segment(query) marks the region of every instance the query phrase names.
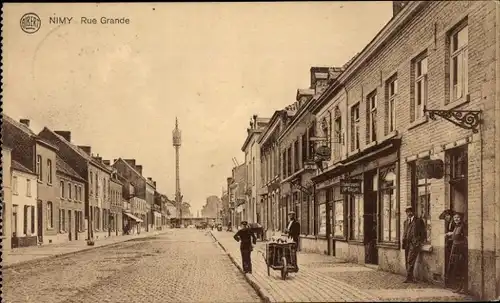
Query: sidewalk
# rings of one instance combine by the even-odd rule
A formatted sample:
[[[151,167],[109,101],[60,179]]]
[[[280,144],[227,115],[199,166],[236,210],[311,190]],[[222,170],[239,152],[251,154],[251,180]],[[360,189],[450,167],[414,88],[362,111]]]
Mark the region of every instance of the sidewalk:
[[[265,242],[258,242],[252,254],[253,274],[246,274],[247,281],[251,284],[266,302],[369,302],[406,301],[410,302],[421,301],[447,302],[454,301],[475,301],[470,297],[454,293],[449,290],[440,288],[421,282],[417,284],[403,284],[404,277],[394,274],[369,268],[358,264],[347,263],[334,257],[318,254],[298,253],[299,272],[290,274],[285,281],[281,279],[280,272],[271,270],[271,275],[267,276],[267,267],[264,260],[265,250]],[[239,250],[239,243],[232,238],[234,233],[213,231],[212,235],[241,271],[241,256]]]
[[[29,263],[43,259],[75,253],[90,250],[95,248],[107,246],[132,240],[132,239],[145,238],[161,234],[169,233],[170,229],[158,231],[143,232],[137,235],[126,235],[109,237],[101,240],[96,240],[94,246],[88,246],[86,240],[79,240],[70,242],[55,244],[49,244],[38,246],[25,247],[12,249],[2,253],[2,265],[3,269],[23,264]]]

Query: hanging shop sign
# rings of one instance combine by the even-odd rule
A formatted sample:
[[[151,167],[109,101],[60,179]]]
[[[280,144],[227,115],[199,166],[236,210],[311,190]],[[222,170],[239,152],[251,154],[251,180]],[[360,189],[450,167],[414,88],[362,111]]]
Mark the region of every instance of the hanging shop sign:
[[[362,192],[362,180],[358,179],[343,179],[345,180],[340,180],[340,189],[342,194],[361,194]]]

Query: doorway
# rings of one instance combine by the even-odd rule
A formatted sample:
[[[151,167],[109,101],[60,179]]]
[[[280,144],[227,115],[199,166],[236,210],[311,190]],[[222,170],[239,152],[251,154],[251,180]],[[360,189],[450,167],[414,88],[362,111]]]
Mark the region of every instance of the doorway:
[[[464,213],[464,222],[467,223],[468,214],[468,158],[467,145],[446,151],[446,164],[448,167],[449,176],[448,180],[449,190],[449,199],[450,209],[453,211]],[[445,283],[450,286],[454,286],[455,280],[454,282],[448,274],[451,249],[451,241],[447,241],[447,246],[445,250]],[[463,276],[468,277],[468,271],[467,266],[464,267],[466,271]],[[468,253],[465,261],[467,265],[467,261]],[[467,227],[465,230],[467,238]]]
[[[369,264],[378,265],[378,250],[376,245],[377,243],[377,192],[378,185],[377,172],[375,171],[371,171],[364,174],[364,182],[363,186],[364,192],[364,229],[365,263]]]
[[[39,200],[37,202],[37,233],[38,241],[39,243],[43,243],[43,211],[42,202],[43,201]]]
[[[74,228],[75,232],[75,240],[78,240],[79,238],[79,227],[81,223],[80,222],[80,216],[78,211],[75,211],[75,224]]]
[[[71,210],[68,210],[68,233],[69,241],[72,241],[72,221]]]

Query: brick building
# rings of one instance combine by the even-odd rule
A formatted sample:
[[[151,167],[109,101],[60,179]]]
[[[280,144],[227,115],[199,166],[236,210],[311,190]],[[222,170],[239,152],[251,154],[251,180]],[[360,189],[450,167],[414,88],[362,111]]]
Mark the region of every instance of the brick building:
[[[111,172],[110,169],[99,160],[98,157],[93,157],[90,146],[77,146],[71,140],[71,132],[67,131],[53,131],[45,127],[38,135],[58,147],[58,156],[72,168],[82,179],[86,180],[85,192],[84,196],[85,202],[85,228],[87,228],[87,239],[96,239],[108,236],[104,230],[102,209],[107,205],[107,191],[106,189]]]
[[[12,160],[17,162],[31,171],[37,173],[37,199],[36,216],[38,241],[44,243],[55,243],[59,242],[63,239],[58,236],[58,229],[59,219],[57,215],[59,211],[58,194],[58,189],[56,185],[56,155],[58,148],[43,138],[35,134],[29,127],[30,121],[26,119],[22,119],[18,122],[3,113],[2,134],[3,144],[12,147]]]
[[[120,158],[113,161],[112,165],[123,178],[132,184],[134,190],[133,195],[130,200],[134,216],[140,219],[140,231],[147,231],[151,223],[149,222],[151,215],[151,209],[154,202],[154,191],[151,195],[152,184],[148,183],[149,180],[142,175],[142,165],[136,165],[136,159],[124,159]]]
[[[58,212],[59,224],[58,229],[60,234],[66,238],[65,241],[85,240],[85,223],[84,219],[85,207],[85,185],[86,181],[65,162],[57,155],[56,162],[57,185],[59,183],[59,214]]]
[[[281,212],[279,211],[280,199],[280,158],[278,137],[285,127],[285,126],[293,116],[295,112],[283,109],[275,112],[271,118],[267,126],[259,137],[257,141],[260,147],[261,183],[261,187],[258,192],[261,202],[264,206],[262,214],[263,214],[262,224],[266,232],[266,237],[270,237],[275,232],[279,230],[281,225]]]
[[[110,178],[110,184],[109,188],[110,192],[110,235],[122,235],[123,223],[122,213],[123,211],[123,201],[122,196],[123,188],[122,190],[123,183],[119,179],[117,170],[111,167],[112,171]],[[104,161],[104,164],[110,165],[110,161]]]
[[[404,253],[400,245],[403,229],[404,209],[411,205],[426,223],[427,236],[417,273],[420,278],[439,284],[444,282],[447,263],[444,246],[444,222],[438,217],[446,208],[465,212],[468,226],[468,282],[470,292],[488,300],[499,296],[500,263],[498,257],[500,242],[498,218],[499,186],[498,135],[495,131],[500,120],[497,96],[498,81],[496,73],[499,69],[496,21],[499,15],[499,6],[494,2],[437,2],[415,1],[395,10],[395,15],[368,45],[354,58],[335,82],[329,86],[319,99],[318,106],[312,110],[319,122],[330,112],[334,113],[332,139],[331,161],[313,179],[316,184],[316,203],[329,205],[326,217],[331,254],[364,263],[376,265],[382,269],[401,273],[405,272]],[[476,120],[479,110],[482,121]],[[342,190],[349,190],[349,194],[342,194]]]

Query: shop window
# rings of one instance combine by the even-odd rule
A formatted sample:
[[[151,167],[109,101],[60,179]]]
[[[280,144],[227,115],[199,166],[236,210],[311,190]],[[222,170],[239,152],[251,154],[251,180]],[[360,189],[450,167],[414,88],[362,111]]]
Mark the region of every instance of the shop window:
[[[317,217],[318,227],[317,234],[322,236],[326,236],[327,232],[326,228],[327,220],[326,204],[327,200],[326,194],[326,190],[320,190],[318,194],[318,206]]]
[[[381,242],[398,242],[397,235],[398,218],[397,215],[398,211],[397,196],[397,178],[396,165],[394,164],[390,166],[380,169],[380,200],[381,220],[380,224],[381,228]]]
[[[337,186],[334,189],[334,206],[333,204],[334,212],[334,216],[333,231],[334,237],[339,238],[345,238],[345,233],[344,226],[345,222],[344,220],[345,216],[344,209],[344,198],[342,194],[340,192],[340,188],[341,187]]]
[[[425,243],[430,243],[432,226],[431,219],[431,180],[427,178],[425,173],[419,170],[416,161],[415,161],[410,164],[411,182],[411,187],[412,205],[415,211],[416,216],[422,219],[426,227],[426,232]],[[422,160],[429,160],[428,157]]]
[[[450,206],[453,210],[465,213],[465,221],[467,218],[467,211],[468,181],[468,157],[467,146],[463,146],[458,148],[450,150],[446,153],[447,165],[449,168],[449,177],[450,199]]]
[[[353,194],[349,197],[350,201],[350,209],[351,225],[350,232],[351,230],[350,238],[351,240],[362,241],[364,237],[364,206],[363,191],[364,193],[363,187],[364,187],[362,182],[361,190],[361,194]],[[361,175],[356,177],[352,177],[355,179],[362,179]]]

